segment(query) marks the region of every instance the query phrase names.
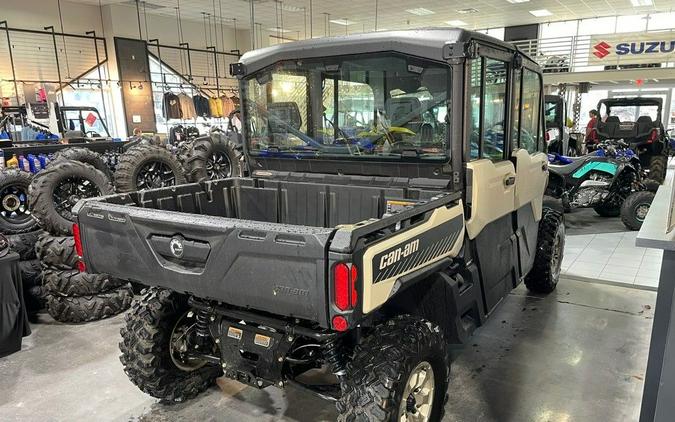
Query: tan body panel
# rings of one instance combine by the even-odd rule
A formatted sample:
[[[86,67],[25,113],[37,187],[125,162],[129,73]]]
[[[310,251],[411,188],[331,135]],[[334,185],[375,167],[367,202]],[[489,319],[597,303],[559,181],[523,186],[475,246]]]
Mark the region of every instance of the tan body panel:
[[[493,162],[488,159],[480,159],[465,164],[472,173],[471,217],[466,224],[466,229],[470,239],[474,239],[483,229],[486,225],[513,211],[515,207],[515,190],[516,184],[506,185],[506,180],[511,177],[516,177],[515,167],[512,162],[508,161]]]
[[[379,307],[389,299],[396,282],[399,278],[431,264],[443,258],[457,256],[463,243],[464,234],[463,207],[461,200],[459,204],[451,208],[441,207],[435,210],[428,220],[419,225],[404,231],[366,249],[363,256],[363,314],[367,313]],[[402,245],[407,241],[411,241],[441,225],[461,216],[462,222],[460,232],[451,234],[456,237],[447,251],[439,254],[430,254],[428,258],[420,253],[419,257],[425,258],[415,262],[414,267],[407,269],[392,276],[375,282],[374,275],[373,260],[377,254],[381,253],[397,245]]]
[[[532,155],[527,151],[523,149],[518,149],[513,152],[516,162],[515,206],[515,209],[519,209],[529,203],[531,203],[535,221],[539,221],[542,215],[543,201],[543,196],[548,180],[548,159],[546,154],[541,152]]]

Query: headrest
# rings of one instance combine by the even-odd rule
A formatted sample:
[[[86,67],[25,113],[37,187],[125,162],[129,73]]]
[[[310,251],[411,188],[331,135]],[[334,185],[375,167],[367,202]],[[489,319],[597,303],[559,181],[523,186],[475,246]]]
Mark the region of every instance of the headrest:
[[[269,125],[272,132],[279,133],[287,133],[288,129],[287,125],[297,130],[299,130],[302,125],[302,120],[297,102],[274,102],[276,103],[271,103],[267,106],[270,118],[269,119]]]
[[[608,116],[606,120],[606,123],[620,123],[620,120],[618,116]]]

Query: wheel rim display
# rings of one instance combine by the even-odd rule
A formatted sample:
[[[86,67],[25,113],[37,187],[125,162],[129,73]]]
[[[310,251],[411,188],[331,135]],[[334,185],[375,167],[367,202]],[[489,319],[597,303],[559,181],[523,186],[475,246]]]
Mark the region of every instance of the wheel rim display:
[[[53,198],[56,212],[64,218],[73,222],[74,218],[71,210],[80,199],[96,197],[101,195],[101,191],[91,180],[77,176],[70,176],[58,182],[53,191]]]
[[[210,180],[225,178],[230,177],[232,170],[232,165],[230,159],[226,153],[222,152],[214,152],[211,156],[206,163],[206,169],[207,175]]]
[[[433,368],[428,362],[423,361],[414,368],[406,382],[399,409],[399,422],[426,422],[430,421],[433,406],[433,402],[435,390],[435,380]]]
[[[24,223],[31,219],[31,217],[28,205],[28,196],[26,190],[19,186],[9,186],[4,188],[0,192],[0,217],[7,222],[14,224],[19,224]]]
[[[160,161],[150,161],[142,166],[139,171],[136,180],[137,189],[139,190],[157,188],[176,185],[176,177],[170,166]]]
[[[650,208],[650,204],[644,203],[637,206],[635,211],[636,219],[641,222],[645,222],[644,221],[648,213]]]
[[[172,331],[170,338],[170,356],[175,366],[180,369],[187,372],[197,370],[205,365],[206,361],[194,358],[189,356],[190,344],[189,340],[191,335],[193,335],[196,322],[190,323],[187,318],[188,312],[177,321]]]

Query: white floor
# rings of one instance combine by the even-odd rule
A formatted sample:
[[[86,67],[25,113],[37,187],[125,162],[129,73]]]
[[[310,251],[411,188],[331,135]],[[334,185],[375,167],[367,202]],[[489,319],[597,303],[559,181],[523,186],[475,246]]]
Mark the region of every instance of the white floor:
[[[562,266],[562,273],[569,277],[624,285],[653,290],[657,289],[659,280],[663,250],[642,248],[635,246],[635,240],[638,232],[627,232],[580,235],[567,235]],[[675,156],[669,160],[668,173],[675,172]]]
[[[570,277],[594,279],[601,281],[655,290],[658,285],[661,265],[662,250],[648,249],[635,246],[635,239],[638,232],[623,232],[621,233],[613,233],[567,236],[562,267],[562,273]]]

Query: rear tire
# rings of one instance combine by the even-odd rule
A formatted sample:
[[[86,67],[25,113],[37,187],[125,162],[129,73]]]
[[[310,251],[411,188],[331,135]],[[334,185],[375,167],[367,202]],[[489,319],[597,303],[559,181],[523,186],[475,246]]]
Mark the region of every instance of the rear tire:
[[[407,315],[394,318],[377,327],[357,346],[351,361],[347,366],[346,373],[341,384],[342,396],[336,404],[339,422],[351,422],[400,421],[401,404],[409,403],[407,410],[411,410],[418,405],[415,399],[408,401],[408,397],[404,397],[406,386],[414,370],[425,364],[432,368],[423,372],[428,375],[430,371],[433,376],[433,391],[427,396],[432,398],[428,421],[433,422],[441,420],[449,378],[450,366],[446,341],[439,326],[428,321]]]
[[[29,187],[32,180],[32,174],[24,171],[10,169],[8,170],[0,171],[0,233],[7,234],[11,234],[27,232],[37,228],[37,221],[31,217],[29,210],[28,193]]]
[[[654,192],[644,191],[638,191],[640,192],[635,192],[628,196],[624,202],[621,209],[621,220],[626,227],[631,230],[639,230],[642,225],[653,200],[655,196]]]
[[[559,280],[563,255],[565,239],[565,229],[563,216],[560,212],[544,207],[542,217],[539,223],[536,254],[533,266],[525,278],[524,282],[528,289],[533,292],[546,294],[552,292],[556,287]]]
[[[649,162],[649,179],[655,180],[661,185],[664,181],[666,176],[667,168],[667,164],[668,158],[663,155],[652,156]]]
[[[219,366],[206,365],[190,371],[179,369],[174,363],[171,353],[171,337],[174,327],[189,309],[186,297],[165,289],[150,288],[140,300],[134,303],[132,310],[125,315],[125,325],[121,328],[122,342],[118,343],[122,354],[120,358],[129,379],[142,391],[166,403],[179,402],[192,398],[209,388],[222,373]]]
[[[74,245],[74,238],[70,236],[52,236],[48,234],[43,234],[38,240],[35,246],[36,253],[38,258],[44,265],[58,269],[67,270],[73,269],[76,267],[78,260]]]
[[[169,151],[164,148],[147,144],[141,144],[131,148],[120,156],[115,174],[115,186],[119,192],[131,192],[146,189],[151,189],[182,184],[186,183],[184,172],[179,162]]]
[[[47,305],[49,314],[56,320],[61,322],[76,323],[86,322],[103,319],[120,313],[129,308],[133,298],[133,294],[129,286],[126,286],[109,292],[86,296],[62,296],[53,294],[49,296]]]

